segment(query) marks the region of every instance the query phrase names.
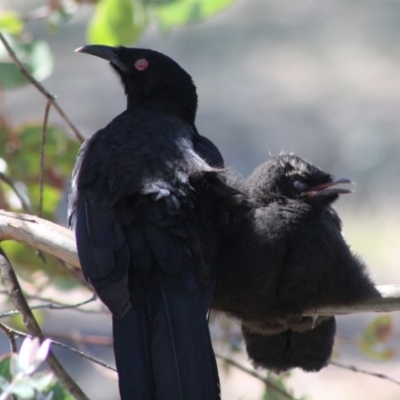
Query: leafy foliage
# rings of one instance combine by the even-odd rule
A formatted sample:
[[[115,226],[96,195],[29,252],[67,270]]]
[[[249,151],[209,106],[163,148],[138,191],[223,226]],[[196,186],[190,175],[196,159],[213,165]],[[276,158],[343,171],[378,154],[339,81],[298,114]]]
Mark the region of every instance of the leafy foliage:
[[[25,200],[32,212],[37,212],[39,201],[40,151],[42,136],[42,125],[38,123],[29,123],[10,129],[0,128],[0,147],[5,149],[4,159],[5,167],[5,174],[12,179],[14,186]],[[67,188],[69,179],[75,160],[79,144],[68,136],[64,130],[51,124],[47,130],[45,152],[43,198],[43,217],[53,221],[57,221],[57,211],[64,192]],[[78,283],[65,271],[58,267],[58,261],[53,257],[47,255],[44,263],[35,251],[15,242],[7,242],[2,245],[9,255],[14,261],[20,275],[26,280],[35,284],[38,289],[48,283],[50,279],[59,289],[70,289]],[[21,202],[15,194],[15,190],[5,183],[0,181],[0,208],[12,211],[22,211]],[[48,279],[43,279],[43,275],[47,275]]]
[[[381,361],[386,361],[390,360],[395,356],[395,352],[393,348],[387,344],[392,335],[393,331],[392,317],[388,315],[380,315],[366,327],[361,337],[357,340],[357,344],[364,353],[371,358]]]
[[[49,76],[53,70],[53,59],[48,45],[45,41],[37,39],[26,40],[21,37],[8,35],[7,38],[15,53],[32,75],[36,79],[40,81]],[[10,58],[5,48],[0,44],[0,87],[3,89],[13,89],[30,83],[20,71]],[[7,23],[3,18],[3,24],[8,24],[6,30],[10,32],[19,32],[21,27],[18,23],[18,19],[13,20],[11,16]],[[0,27],[2,22],[0,19]]]

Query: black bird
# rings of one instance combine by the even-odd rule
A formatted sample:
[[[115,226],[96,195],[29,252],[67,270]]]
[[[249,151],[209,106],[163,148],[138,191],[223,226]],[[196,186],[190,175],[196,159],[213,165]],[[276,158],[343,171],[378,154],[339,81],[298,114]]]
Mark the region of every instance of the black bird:
[[[223,167],[223,158],[213,143],[198,134],[194,123],[197,105],[196,89],[191,78],[175,61],[157,51],[120,47],[116,48],[99,45],[89,45],[76,50],[108,60],[112,68],[120,79],[127,98],[127,109],[84,143],[79,152],[73,173],[69,202],[69,221],[75,233],[79,258],[84,274],[113,315],[114,350],[119,378],[120,395],[123,400],[141,399],[176,400],[211,400],[220,398],[218,373],[208,328],[207,316],[215,286],[215,275],[211,267],[211,261],[215,247],[212,224],[202,219],[211,209],[203,209],[189,180],[190,176],[204,177],[213,176],[217,180],[218,171],[211,167]]]
[[[379,296],[360,259],[353,255],[341,234],[341,221],[331,205],[340,195],[351,191],[335,186],[352,181],[333,176],[292,154],[281,154],[258,167],[244,183],[235,185],[249,196],[229,210],[230,219],[223,233],[217,260],[218,270],[217,288],[212,307],[240,320],[249,356],[256,365],[276,371],[283,371],[295,367],[300,367],[307,371],[316,371],[325,366],[331,354],[335,330],[335,321],[333,317],[320,317],[315,321],[310,317],[301,317],[305,310],[330,305],[349,305],[373,296]]]

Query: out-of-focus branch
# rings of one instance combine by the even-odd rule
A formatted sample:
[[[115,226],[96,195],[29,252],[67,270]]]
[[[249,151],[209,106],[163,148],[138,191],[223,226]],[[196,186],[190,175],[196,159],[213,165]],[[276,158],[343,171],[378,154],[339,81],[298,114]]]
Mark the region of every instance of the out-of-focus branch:
[[[10,57],[21,72],[29,81],[32,85],[36,87],[38,91],[44,95],[48,101],[57,111],[65,122],[70,128],[80,142],[85,141],[83,137],[75,126],[62,109],[58,104],[54,95],[47,91],[45,87],[33,77],[31,73],[29,72],[18,58],[13,50],[7,41],[2,33],[0,31],[0,40],[3,44],[7,51]]]
[[[353,365],[349,365],[345,364],[335,361],[330,361],[329,364],[335,366],[352,371],[354,372],[372,376],[390,381],[398,385],[400,385],[400,380],[395,379],[385,374],[375,372],[362,369]]]
[[[228,364],[261,381],[270,389],[278,393],[282,396],[291,400],[295,399],[287,392],[276,385],[269,379],[267,377],[263,376],[252,369],[247,368],[241,364],[237,362],[231,358],[220,354],[215,352],[215,356],[223,361]]]
[[[0,173],[0,180],[7,184],[13,191],[20,201],[22,206],[22,209],[26,212],[30,214],[34,213],[33,212],[32,209],[27,201],[23,195],[19,190],[15,184],[14,180],[10,177],[1,172]]]
[[[37,298],[42,301],[47,301],[47,303],[39,305],[29,306],[31,310],[36,309],[64,310],[68,309],[71,310],[71,309],[85,313],[89,313],[98,314],[103,312],[101,311],[90,310],[80,309],[79,307],[87,304],[96,300],[98,296],[94,295],[89,299],[84,301],[76,304],[71,305],[65,304],[48,299],[43,299]],[[20,314],[20,310],[13,310],[0,313],[0,319],[14,316]]]
[[[22,319],[27,329],[33,337],[39,337],[41,343],[44,339],[44,336],[23,294],[16,275],[7,257],[0,247],[0,272],[11,299],[14,305],[22,315]],[[88,398],[80,388],[69,375],[61,364],[50,350],[47,360],[48,363],[51,368],[60,381],[74,398],[80,400],[89,400]]]
[[[10,343],[11,352],[16,353],[17,351],[17,347],[15,338],[17,335],[7,326],[1,323],[0,324],[0,329],[4,331],[7,336],[8,336]]]
[[[43,124],[42,127],[42,134],[40,154],[40,166],[39,189],[39,197],[38,216],[42,218],[43,204],[43,191],[45,176],[45,148],[47,131],[48,121],[50,110],[51,104],[49,100],[46,105]]]
[[[72,352],[78,355],[82,358],[84,358],[94,363],[99,365],[112,371],[116,371],[116,369],[108,364],[94,357],[88,355],[72,347],[66,345],[57,341],[50,339],[52,344]],[[17,337],[31,337],[31,335],[25,333],[14,329],[6,325],[1,324],[1,329],[8,333],[6,334],[11,334]],[[83,398],[89,400],[86,396],[84,397],[76,397],[76,399],[81,399]],[[50,365],[49,358],[47,360]],[[73,338],[68,338],[71,339]]]

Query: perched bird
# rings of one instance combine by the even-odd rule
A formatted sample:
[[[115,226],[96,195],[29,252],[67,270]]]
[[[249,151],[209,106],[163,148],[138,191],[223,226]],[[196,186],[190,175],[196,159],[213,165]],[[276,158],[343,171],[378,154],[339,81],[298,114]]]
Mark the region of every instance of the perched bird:
[[[94,134],[81,146],[73,173],[69,201],[69,222],[75,233],[79,258],[84,275],[113,315],[114,350],[119,378],[120,395],[123,400],[141,399],[148,400],[211,400],[220,398],[218,373],[207,323],[207,316],[215,286],[215,275],[210,264],[216,248],[215,237],[208,215],[213,213],[210,201],[203,207],[190,180],[194,176],[194,185],[201,186],[208,177],[214,177],[214,186],[218,186],[218,170],[212,167],[223,167],[223,159],[215,145],[197,132],[195,125],[197,102],[196,89],[190,76],[173,59],[152,50],[94,45],[78,48],[77,52],[90,54],[107,60],[120,79],[127,98],[127,108],[105,127]]]
[[[229,220],[221,235],[221,242],[217,258],[218,274],[216,291],[212,307],[228,314],[241,321],[248,353],[255,365],[281,372],[294,367],[300,367],[307,371],[316,371],[325,366],[331,354],[335,329],[334,317],[320,317],[315,321],[310,317],[302,317],[304,310],[330,305],[349,305],[373,296],[379,296],[360,259],[353,255],[341,234],[341,221],[331,205],[340,195],[351,191],[336,186],[351,181],[333,176],[292,154],[280,154],[258,167],[246,181],[237,185],[248,197],[229,209]]]

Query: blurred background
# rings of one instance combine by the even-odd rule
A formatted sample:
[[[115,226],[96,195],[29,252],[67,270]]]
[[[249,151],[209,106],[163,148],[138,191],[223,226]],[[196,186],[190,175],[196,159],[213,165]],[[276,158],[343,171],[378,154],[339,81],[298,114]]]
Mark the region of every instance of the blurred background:
[[[367,264],[376,284],[399,283],[400,203],[400,2],[393,0],[373,1],[319,0],[236,0],[218,13],[194,24],[164,30],[152,18],[134,45],[154,49],[169,55],[191,74],[197,86],[199,98],[197,125],[200,133],[210,138],[221,149],[226,165],[245,177],[259,164],[283,150],[292,151],[328,172],[351,179],[357,183],[355,195],[341,197],[336,207],[343,221],[346,240]],[[84,136],[88,137],[124,109],[125,99],[116,78],[103,60],[74,53],[74,49],[87,43],[87,24],[93,16],[93,6],[82,4],[68,22],[52,30],[41,18],[29,22],[29,34],[48,42],[54,61],[52,74],[43,82],[46,88],[57,96],[59,103]],[[400,378],[400,320],[397,312],[384,322],[385,333],[378,349],[364,351],[359,346],[365,328],[377,318],[373,313],[340,317],[334,359]],[[296,398],[332,400],[337,399],[399,399],[400,388],[392,383],[330,366],[317,374],[308,374],[295,370],[284,380]],[[46,101],[30,84],[14,90],[2,90],[1,111],[14,126],[42,121]],[[101,400],[118,399],[116,379],[106,372],[65,351],[59,351],[60,355],[90,398]],[[110,335],[109,315],[90,315],[69,311],[45,313],[45,330],[53,334],[79,331],[85,334]],[[263,384],[244,373],[220,364],[224,400],[239,399],[257,400],[265,397]],[[211,328],[218,348],[225,354],[231,354],[246,366],[247,361],[240,342],[239,330],[220,316]],[[45,1],[1,0],[0,11],[15,10],[26,13],[45,5]],[[89,352],[113,364],[112,350],[108,347],[87,346]],[[76,289],[56,294],[69,302],[86,298],[89,294]],[[65,195],[57,205],[57,221],[66,224]],[[49,121],[70,133],[56,112],[52,110]],[[5,338],[0,344],[0,354],[9,350]]]

